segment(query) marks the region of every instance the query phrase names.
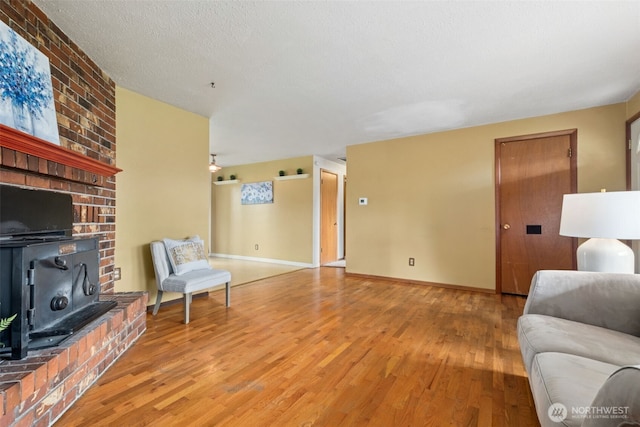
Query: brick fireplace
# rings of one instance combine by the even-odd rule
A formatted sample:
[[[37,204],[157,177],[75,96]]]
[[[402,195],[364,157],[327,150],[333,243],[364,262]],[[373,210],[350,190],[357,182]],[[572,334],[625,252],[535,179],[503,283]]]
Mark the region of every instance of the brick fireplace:
[[[104,298],[118,301],[118,306],[71,337],[58,347],[30,352],[27,358],[20,360],[0,359],[0,427],[12,425],[49,425],[73,403],[145,330],[147,296],[143,293],[115,294],[114,289],[114,273],[116,205],[116,149],[115,83],[30,0],[0,1],[0,19],[49,58],[60,142],[60,146],[41,141],[0,125],[0,184],[24,188],[42,189],[71,195],[73,204],[73,236],[97,238],[100,257],[99,278]]]
[[[3,142],[0,154],[0,183],[24,187],[44,189],[72,194],[74,209],[73,236],[99,237],[100,241],[100,280],[103,292],[112,294],[115,244],[116,146],[115,83],[71,40],[30,1],[2,1],[0,5],[0,19],[49,58],[60,142],[61,147],[70,153],[63,152],[51,154],[44,150],[33,149],[21,151],[9,148]],[[100,170],[101,165],[105,166],[106,170]]]

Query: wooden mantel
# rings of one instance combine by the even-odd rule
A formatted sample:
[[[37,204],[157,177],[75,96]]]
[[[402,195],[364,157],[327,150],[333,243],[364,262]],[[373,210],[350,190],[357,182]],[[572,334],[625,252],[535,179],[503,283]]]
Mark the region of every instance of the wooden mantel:
[[[75,168],[97,174],[104,177],[112,176],[123,170],[104,163],[47,141],[22,132],[5,125],[0,124],[0,147],[3,147]]]

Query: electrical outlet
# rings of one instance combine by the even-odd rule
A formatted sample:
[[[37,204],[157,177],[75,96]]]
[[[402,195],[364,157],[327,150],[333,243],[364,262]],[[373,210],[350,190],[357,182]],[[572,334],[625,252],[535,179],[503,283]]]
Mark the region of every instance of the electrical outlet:
[[[409,266],[415,266],[415,259],[413,258],[409,258]]]
[[[114,269],[113,276],[114,281],[120,280],[121,278],[121,268],[119,267],[117,267]]]

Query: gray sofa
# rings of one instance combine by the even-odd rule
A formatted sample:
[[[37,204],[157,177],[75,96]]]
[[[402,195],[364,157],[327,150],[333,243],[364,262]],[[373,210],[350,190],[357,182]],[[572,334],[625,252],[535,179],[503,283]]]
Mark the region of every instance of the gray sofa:
[[[518,320],[518,338],[539,420],[542,426],[640,426],[640,275],[548,270],[537,272],[534,276],[523,314]]]

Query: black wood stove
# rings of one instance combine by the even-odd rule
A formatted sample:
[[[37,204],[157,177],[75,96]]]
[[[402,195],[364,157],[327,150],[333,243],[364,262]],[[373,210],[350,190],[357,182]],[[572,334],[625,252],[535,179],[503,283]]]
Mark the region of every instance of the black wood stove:
[[[73,208],[71,195],[41,190],[29,190],[7,186],[0,186],[0,320],[16,315],[9,328],[0,333],[0,354],[10,352],[12,359],[20,359],[26,357],[28,350],[53,346],[57,345],[84,326],[102,315],[118,304],[112,301],[99,301],[100,288],[99,277],[99,251],[97,238],[72,238]]]

